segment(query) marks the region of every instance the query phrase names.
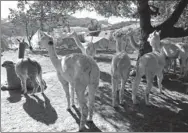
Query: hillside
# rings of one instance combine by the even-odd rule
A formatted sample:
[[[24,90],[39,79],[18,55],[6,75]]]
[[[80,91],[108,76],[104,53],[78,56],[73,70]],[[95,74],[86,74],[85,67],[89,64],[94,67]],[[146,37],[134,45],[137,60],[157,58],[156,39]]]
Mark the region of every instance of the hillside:
[[[7,22],[7,19],[3,19],[2,21],[1,19],[1,28],[2,34],[9,37],[12,36],[25,36],[25,30],[22,25],[18,25],[14,26],[11,22]],[[90,22],[93,19],[91,18],[87,18],[89,17],[83,18],[78,18],[71,16],[69,16],[68,19],[69,23],[70,21],[70,26],[73,27],[87,27]],[[104,29],[109,29],[113,30],[114,29],[118,29],[129,25],[134,23],[136,22],[130,21],[117,23],[112,25],[107,22],[109,21],[105,20],[101,20],[103,21],[99,21],[99,23],[104,25],[108,26],[108,27]],[[49,26],[45,25],[45,29],[49,28],[47,27]],[[36,26],[39,27],[39,25]],[[11,32],[14,31],[14,33]]]
[[[12,30],[16,31],[15,32],[13,35],[13,36],[16,35],[20,36],[25,35],[25,30],[22,25],[18,25],[14,26],[11,22],[5,22],[8,20],[4,19],[2,20],[1,21],[1,26],[2,34],[3,34],[9,37],[12,35]],[[69,16],[68,19],[69,23],[70,21],[70,26],[73,27],[77,26],[80,27],[87,27],[90,22],[93,19],[91,18],[78,18],[71,16]],[[101,24],[108,25],[108,22],[104,20],[103,21],[99,21]],[[44,27],[48,28],[47,26]],[[40,25],[36,26],[39,27],[39,26]]]

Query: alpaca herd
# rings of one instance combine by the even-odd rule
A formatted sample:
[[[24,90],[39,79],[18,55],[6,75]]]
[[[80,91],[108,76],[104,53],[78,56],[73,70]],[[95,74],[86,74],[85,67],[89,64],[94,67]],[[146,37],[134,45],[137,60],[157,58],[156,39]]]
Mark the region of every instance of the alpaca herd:
[[[51,61],[53,65],[56,70],[58,79],[60,82],[65,92],[67,101],[67,110],[69,111],[71,107],[71,103],[74,107],[74,92],[76,92],[81,114],[81,118],[79,127],[79,131],[83,131],[85,125],[88,117],[88,121],[92,121],[94,105],[95,101],[95,95],[99,85],[100,74],[100,70],[96,62],[93,58],[95,56],[97,47],[91,42],[91,43],[88,42],[86,46],[82,45],[78,37],[76,32],[68,33],[67,34],[66,38],[73,38],[78,46],[81,50],[83,54],[77,53],[66,55],[60,58],[57,55],[54,42],[53,37],[44,32],[40,30],[38,31],[39,43],[39,47],[47,50]],[[145,101],[146,105],[149,105],[149,94],[152,87],[154,77],[157,76],[160,92],[162,92],[163,71],[167,63],[167,60],[172,54],[168,52],[164,46],[161,46],[160,36],[160,32],[155,31],[148,36],[148,41],[152,48],[152,52],[146,54],[139,58],[137,67],[136,68],[136,76],[134,81],[132,85],[132,98],[133,104],[137,104],[136,97],[139,84],[141,80],[142,76],[146,76],[147,83],[145,91]],[[129,37],[131,44],[133,48],[137,49],[139,48],[138,44],[134,40],[131,30],[127,32],[115,32],[113,36],[116,42],[116,54],[113,56],[111,64],[111,70],[112,92],[112,107],[118,107],[117,99],[118,85],[120,79],[121,85],[119,93],[119,104],[123,104],[123,96],[125,84],[129,76],[130,71],[131,67],[131,61],[128,55],[125,50],[126,45],[122,40],[123,37]],[[14,68],[17,76],[20,80],[16,79],[21,83],[22,92],[27,93],[27,79],[29,78],[32,82],[34,86],[33,93],[36,93],[38,87],[40,86],[42,94],[44,92],[45,84],[42,78],[42,69],[40,65],[37,61],[27,58],[28,59],[21,58],[23,59],[19,59],[15,65],[11,62],[5,62],[1,65],[7,69],[11,66],[13,70]],[[176,58],[180,57],[182,66],[181,67],[182,71],[185,75],[185,70],[188,57],[183,50],[184,45],[182,46],[178,45],[179,50],[180,49]],[[87,87],[88,89],[88,106],[87,103],[85,92]],[[38,83],[36,82],[38,77]],[[71,87],[69,88],[69,83]]]

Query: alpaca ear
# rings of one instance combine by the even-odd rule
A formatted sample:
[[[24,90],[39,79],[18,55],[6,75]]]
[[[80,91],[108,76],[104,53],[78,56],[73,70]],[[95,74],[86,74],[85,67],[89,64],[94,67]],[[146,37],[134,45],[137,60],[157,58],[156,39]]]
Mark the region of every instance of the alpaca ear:
[[[45,36],[44,32],[42,32],[39,28],[38,33],[39,38],[41,38]]]
[[[156,29],[153,33],[155,36],[157,31],[156,32]]]
[[[158,30],[158,35],[162,34],[161,33],[161,29],[159,32]]]
[[[18,39],[17,40],[20,44],[21,41]]]
[[[22,42],[25,42],[25,39],[23,39]]]

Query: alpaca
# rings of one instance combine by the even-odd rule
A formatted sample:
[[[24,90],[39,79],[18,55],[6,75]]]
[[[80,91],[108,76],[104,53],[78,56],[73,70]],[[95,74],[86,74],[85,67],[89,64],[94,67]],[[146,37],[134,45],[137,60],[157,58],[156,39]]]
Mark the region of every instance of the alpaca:
[[[30,47],[29,48],[31,52],[33,50],[32,46],[28,45],[24,40],[24,38],[21,42],[19,39],[17,39],[19,43],[18,56],[18,60],[15,65],[15,71],[18,78],[19,76],[19,78],[21,82],[21,89],[25,95],[27,92],[27,84],[32,82],[33,86],[33,90],[32,94],[34,94],[38,89],[40,85],[41,91],[43,93],[45,87],[45,83],[42,78],[42,70],[41,66],[37,61],[33,60],[29,59],[31,58],[24,59],[25,51],[26,47]],[[38,87],[37,79],[38,77],[39,85]]]
[[[9,90],[20,89],[21,87],[21,82],[19,78],[17,76],[15,70],[15,63],[14,63],[11,61],[4,61],[2,65],[2,68],[3,66],[6,70],[7,74],[7,84],[8,86],[5,88]],[[27,83],[27,88],[30,88],[28,89],[32,88],[32,85],[30,80],[28,78]]]
[[[39,47],[41,47],[46,48],[49,54],[51,61],[55,68],[57,73],[57,76],[60,82],[61,83],[66,94],[67,102],[68,103],[67,110],[70,110],[70,102],[69,85],[70,82],[71,86],[71,97],[73,102],[74,100],[74,91],[76,91],[77,96],[79,104],[81,111],[81,118],[80,122],[79,131],[83,131],[86,121],[88,114],[88,109],[89,107],[89,121],[92,121],[94,104],[95,98],[95,94],[97,90],[99,85],[100,71],[98,66],[95,61],[91,58],[85,55],[77,53],[73,54],[67,55],[59,59],[56,53],[55,48],[52,37],[41,31],[39,33],[40,40],[39,43]],[[87,108],[87,102],[85,94],[84,94],[86,90],[86,87],[88,87],[88,98],[89,104]]]
[[[93,57],[96,55],[96,49],[97,49],[96,45],[93,44],[95,43],[89,42],[81,43],[77,34],[74,30],[72,33],[68,33],[66,37],[63,38],[73,38],[75,40],[76,44],[80,49],[82,53],[88,56]]]
[[[169,59],[167,61],[170,67],[173,61],[174,62],[174,66],[173,68],[175,73],[176,71],[176,59],[178,58],[182,59],[183,57],[180,56],[181,51],[179,47],[171,42],[166,40],[161,40],[160,43],[160,49],[163,50],[164,54],[165,53],[167,58]],[[140,44],[140,42],[136,42],[133,36],[133,32],[134,33],[132,28],[129,28],[129,30],[127,34],[129,37],[130,42],[131,46],[136,50],[139,50]],[[168,70],[170,69],[168,68],[167,68]]]
[[[181,76],[185,77],[187,73],[188,70],[187,69],[188,65],[187,67],[188,63],[188,45],[185,43],[176,43],[176,45],[180,50],[179,56],[180,60],[180,72]]]
[[[28,43],[26,43],[24,39],[21,41],[18,39],[16,40],[19,42],[18,55],[18,59],[23,58],[24,58],[26,47],[30,47],[29,48],[32,52],[33,47],[32,49],[32,46],[28,45]]]
[[[166,55],[162,49],[161,51],[160,44],[160,32],[155,31],[149,35],[148,40],[152,48],[152,52],[145,54],[139,58],[138,63],[138,65],[136,69],[136,75],[135,80],[132,87],[132,98],[133,104],[137,104],[136,97],[137,90],[142,76],[146,75],[147,84],[145,92],[145,101],[146,105],[149,105],[149,94],[152,87],[152,83],[155,75],[158,79],[158,84],[160,91],[161,94],[162,92],[162,85],[161,83],[163,79],[163,70],[166,64]]]
[[[112,88],[112,103],[113,107],[116,107],[117,105],[117,98],[118,84],[119,78],[121,81],[121,87],[119,93],[119,101],[121,105],[123,102],[123,97],[124,87],[127,80],[128,79],[131,66],[130,58],[129,57],[125,51],[125,44],[123,44],[122,39],[123,38],[123,34],[118,34],[120,33],[116,34],[115,33],[114,37],[116,41],[116,47],[117,53],[113,56],[111,66]]]
[[[42,94],[44,92],[45,84],[42,78],[42,69],[40,64],[36,61],[32,60],[29,58],[25,59],[25,58],[21,59],[18,59],[18,60],[15,66],[15,70],[17,75],[21,81],[21,87],[24,94],[28,93],[27,92],[27,79],[29,78],[33,84],[34,88],[33,91],[32,95],[33,94],[37,91],[39,87],[37,81],[37,77],[38,79]]]
[[[118,52],[125,51],[127,46],[128,45],[124,42],[123,38],[125,37],[126,33],[123,33],[125,32],[120,30],[118,31],[117,31],[113,33],[113,37],[116,43],[116,52]]]

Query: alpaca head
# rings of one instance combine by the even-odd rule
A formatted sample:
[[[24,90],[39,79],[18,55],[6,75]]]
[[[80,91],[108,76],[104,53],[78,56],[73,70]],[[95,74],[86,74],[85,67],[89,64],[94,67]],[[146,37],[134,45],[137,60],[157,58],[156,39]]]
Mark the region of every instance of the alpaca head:
[[[113,37],[115,40],[120,38],[125,35],[121,30],[119,30],[113,33]]]
[[[15,67],[15,63],[14,63],[11,61],[4,61],[2,65],[2,67],[9,68],[14,68]]]
[[[74,38],[76,36],[76,32],[74,31],[70,32],[72,33],[68,33],[62,38]]]
[[[48,48],[49,46],[53,46],[54,45],[53,38],[49,35],[48,34],[43,32],[44,31],[39,30],[38,32],[39,40],[38,44],[40,48]]]
[[[159,50],[160,48],[160,30],[159,32],[155,31],[153,33],[149,34],[149,36],[147,40],[151,46],[153,48],[151,49]]]
[[[128,37],[129,36],[131,36],[135,33],[133,29],[134,28],[129,28],[127,32]]]
[[[17,40],[19,43],[19,44],[23,46],[24,44],[25,47],[29,47],[29,48],[32,52],[33,48],[30,44],[29,46],[28,43],[24,41],[26,40],[24,38],[21,42],[21,40],[17,38]]]

